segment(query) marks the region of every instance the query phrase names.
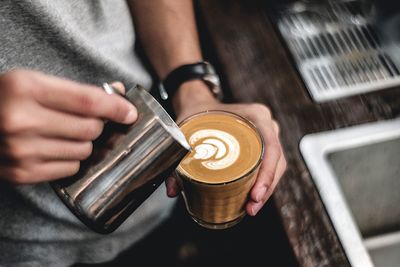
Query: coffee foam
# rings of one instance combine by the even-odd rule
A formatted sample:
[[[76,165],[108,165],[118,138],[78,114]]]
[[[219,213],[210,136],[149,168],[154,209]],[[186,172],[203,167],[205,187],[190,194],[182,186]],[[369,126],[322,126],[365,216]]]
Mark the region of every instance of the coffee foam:
[[[240,147],[239,143],[234,136],[226,132],[220,130],[210,129],[204,129],[196,132],[189,137],[189,143],[196,153],[193,156],[194,159],[200,160],[202,165],[208,169],[217,170],[225,169],[235,163],[239,156],[240,152]]]
[[[233,115],[222,113],[205,113],[184,123],[181,128],[192,148],[192,152],[187,155],[182,161],[178,167],[178,171],[190,178],[196,180],[209,183],[221,183],[230,181],[240,177],[245,174],[257,164],[262,152],[262,141],[256,130],[240,118]]]

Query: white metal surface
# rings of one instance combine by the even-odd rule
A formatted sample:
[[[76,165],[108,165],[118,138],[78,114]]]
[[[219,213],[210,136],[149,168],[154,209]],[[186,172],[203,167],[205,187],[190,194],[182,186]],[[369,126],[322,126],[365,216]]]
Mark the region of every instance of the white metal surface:
[[[400,137],[400,118],[398,119],[369,123],[332,131],[310,134],[303,137],[300,143],[300,149],[309,170],[334,227],[345,251],[352,266],[357,267],[370,267],[374,266],[366,247],[375,247],[378,241],[370,239],[364,242],[343,193],[333,171],[326,158],[329,153],[375,143],[394,139]]]

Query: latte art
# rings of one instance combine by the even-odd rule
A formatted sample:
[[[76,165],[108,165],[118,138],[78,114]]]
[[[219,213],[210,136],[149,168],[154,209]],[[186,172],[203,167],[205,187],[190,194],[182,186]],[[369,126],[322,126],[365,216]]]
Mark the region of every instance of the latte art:
[[[234,136],[226,132],[220,130],[212,129],[204,129],[198,131],[191,135],[189,139],[189,143],[195,152],[193,158],[197,160],[201,160],[201,164],[208,169],[215,170],[219,170],[224,169],[230,166],[236,162],[239,156],[240,152],[240,147],[239,143]]]
[[[219,184],[229,182],[241,177],[253,169],[259,161],[262,151],[262,141],[256,130],[243,119],[234,115],[222,113],[217,111],[212,113],[203,113],[188,120],[180,126],[192,150],[180,163],[177,169],[178,171],[193,180],[206,183]]]

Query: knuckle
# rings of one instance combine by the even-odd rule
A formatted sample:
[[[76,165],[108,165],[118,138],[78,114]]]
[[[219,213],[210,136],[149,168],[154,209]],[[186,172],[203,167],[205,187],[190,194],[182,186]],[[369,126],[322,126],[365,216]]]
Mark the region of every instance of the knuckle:
[[[1,76],[0,81],[0,85],[1,89],[16,94],[20,93],[31,87],[35,79],[35,72],[26,70],[16,69],[18,70],[12,70],[8,72]]]
[[[14,162],[18,162],[20,161],[28,155],[27,151],[24,147],[20,146],[17,144],[12,144],[8,146],[7,150],[7,154],[10,160],[11,160]]]
[[[0,133],[9,134],[15,134],[28,131],[32,131],[38,128],[40,120],[34,117],[30,118],[27,114],[26,110],[24,110],[14,102],[11,100],[2,107],[0,103]]]
[[[34,130],[38,125],[38,119],[33,118],[29,118],[27,115],[26,109],[22,108],[19,102],[12,99],[7,99],[3,105],[0,105],[0,132],[8,134],[14,134],[22,132]]]
[[[27,172],[20,168],[13,168],[10,170],[10,174],[9,181],[17,185],[21,185],[29,183],[29,177],[27,174]]]
[[[253,111],[259,116],[270,118],[271,118],[272,115],[270,110],[266,105],[259,103],[253,103],[252,106]]]
[[[278,123],[274,120],[273,119],[272,124],[273,128],[277,135],[278,134],[279,136],[280,131],[280,127]]]
[[[17,117],[16,119],[16,113],[10,108],[5,109],[7,110],[3,110],[1,115],[0,122],[0,131],[3,133],[7,133],[12,134],[18,132],[19,126],[19,122]]]
[[[3,110],[1,115],[0,116],[0,132],[7,134],[15,134],[34,130],[36,126],[36,120],[34,119],[27,119],[27,117],[23,112],[23,111],[10,107],[9,107],[4,110]]]

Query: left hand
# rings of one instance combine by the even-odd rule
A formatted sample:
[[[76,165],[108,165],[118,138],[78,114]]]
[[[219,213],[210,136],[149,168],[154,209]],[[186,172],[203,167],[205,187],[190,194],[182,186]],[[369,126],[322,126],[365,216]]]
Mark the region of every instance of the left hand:
[[[273,193],[286,168],[286,160],[279,139],[279,127],[276,121],[273,120],[271,112],[268,107],[262,104],[255,103],[237,104],[226,104],[218,102],[211,94],[201,81],[190,81],[182,85],[174,99],[174,106],[177,116],[178,123],[184,119],[196,113],[207,110],[223,110],[235,113],[248,119],[258,127],[264,139],[265,145],[265,156],[260,168],[256,182],[251,190],[249,199],[246,205],[247,214],[254,216],[256,215]],[[180,192],[175,177],[171,176],[166,180],[167,190],[168,197],[175,197]]]

